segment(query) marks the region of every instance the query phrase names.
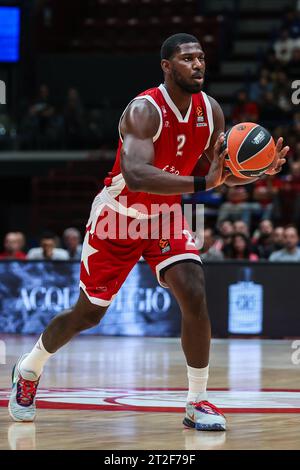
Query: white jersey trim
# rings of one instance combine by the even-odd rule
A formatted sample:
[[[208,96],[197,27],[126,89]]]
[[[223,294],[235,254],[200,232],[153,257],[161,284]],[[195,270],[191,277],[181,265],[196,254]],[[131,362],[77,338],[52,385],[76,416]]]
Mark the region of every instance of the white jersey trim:
[[[155,142],[159,137],[161,133],[163,125],[163,119],[161,110],[159,106],[153,98],[152,96],[148,95],[144,95],[142,96],[138,96],[136,97],[127,105],[120,118],[118,127],[120,140],[123,142],[123,140],[120,127],[121,127],[121,122],[123,118],[125,113],[127,110],[129,106],[133,101],[141,99],[145,99],[149,101],[157,110],[159,114],[160,120],[159,126],[157,131],[153,138],[153,142]]]
[[[160,84],[158,88],[161,92],[162,93],[164,98],[168,105],[171,109],[180,123],[188,123],[191,112],[192,106],[192,99],[191,99],[189,107],[186,114],[184,118],[175,104],[172,100],[166,89],[163,84]]]
[[[208,118],[209,128],[210,133],[206,144],[205,150],[209,147],[212,134],[213,134],[214,128],[213,113],[211,104],[207,95],[205,92],[201,92],[206,106],[207,118]]]
[[[111,186],[105,187],[102,190],[95,198],[93,202],[88,221],[86,227],[90,227],[90,233],[94,235],[98,219],[104,207],[106,206],[110,208],[116,212],[125,216],[137,219],[149,219],[156,218],[159,214],[146,214],[141,212],[133,207],[127,207],[123,205],[115,199],[122,191],[126,184],[122,174],[121,173],[116,176],[112,178],[112,182]]]
[[[104,300],[97,297],[92,296],[88,294],[86,287],[82,281],[80,281],[79,286],[83,291],[88,299],[92,304],[100,306],[105,307],[109,306],[116,295],[116,294],[112,296],[113,297],[109,300]]]
[[[200,256],[193,253],[183,253],[185,254],[175,255],[167,259],[156,265],[156,274],[158,282],[161,286],[165,288],[170,288],[167,284],[163,282],[160,276],[160,272],[162,269],[179,261],[188,260],[192,260],[190,259],[197,261],[202,264],[202,262]]]

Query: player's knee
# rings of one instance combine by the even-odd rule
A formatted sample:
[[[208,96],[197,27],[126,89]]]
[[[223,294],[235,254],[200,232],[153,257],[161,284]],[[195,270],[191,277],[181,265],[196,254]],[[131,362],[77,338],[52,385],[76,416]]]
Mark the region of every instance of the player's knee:
[[[85,316],[85,320],[88,328],[98,325],[104,314],[100,309],[100,307],[99,307],[95,309],[91,309]]]
[[[204,277],[202,272],[196,279],[184,286],[184,304],[183,315],[191,317],[198,317],[202,315],[207,315],[206,298],[205,286]]]
[[[196,286],[198,287],[194,287],[194,289],[190,291],[186,298],[186,308],[184,309],[187,315],[192,316],[206,315],[207,313],[205,293],[205,289],[200,286]]]
[[[94,305],[90,305],[92,306],[86,307],[76,315],[77,319],[76,323],[79,330],[83,330],[91,328],[97,325],[100,321],[104,315],[107,309],[107,308],[102,307]]]

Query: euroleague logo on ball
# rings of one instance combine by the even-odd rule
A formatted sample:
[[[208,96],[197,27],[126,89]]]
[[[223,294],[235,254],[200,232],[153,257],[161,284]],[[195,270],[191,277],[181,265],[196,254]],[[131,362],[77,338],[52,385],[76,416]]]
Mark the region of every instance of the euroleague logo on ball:
[[[262,131],[261,130],[251,142],[256,145],[260,144],[264,139],[266,136],[264,132]]]
[[[237,127],[238,132],[239,131],[243,131],[246,127],[245,125],[240,125],[238,126]]]

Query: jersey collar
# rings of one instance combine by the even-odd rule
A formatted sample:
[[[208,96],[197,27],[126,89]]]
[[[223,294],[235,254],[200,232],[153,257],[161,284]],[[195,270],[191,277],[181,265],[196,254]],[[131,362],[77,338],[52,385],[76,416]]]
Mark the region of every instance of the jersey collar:
[[[165,100],[175,115],[179,123],[188,123],[192,107],[192,98],[188,109],[186,114],[184,118],[175,104],[172,100],[166,89],[163,84],[160,84],[158,88],[160,88],[159,89],[163,95]]]

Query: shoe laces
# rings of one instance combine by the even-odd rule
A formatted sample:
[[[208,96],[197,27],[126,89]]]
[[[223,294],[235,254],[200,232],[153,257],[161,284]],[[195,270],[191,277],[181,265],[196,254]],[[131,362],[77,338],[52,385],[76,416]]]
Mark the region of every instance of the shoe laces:
[[[40,380],[34,381],[25,380],[25,379],[21,377],[18,382],[17,385],[17,403],[22,406],[31,406],[34,400],[37,391],[37,387]]]
[[[192,404],[196,409],[200,411],[204,411],[209,414],[218,414],[224,416],[224,415],[216,406],[211,403],[207,401],[203,400],[204,401],[194,402]]]

